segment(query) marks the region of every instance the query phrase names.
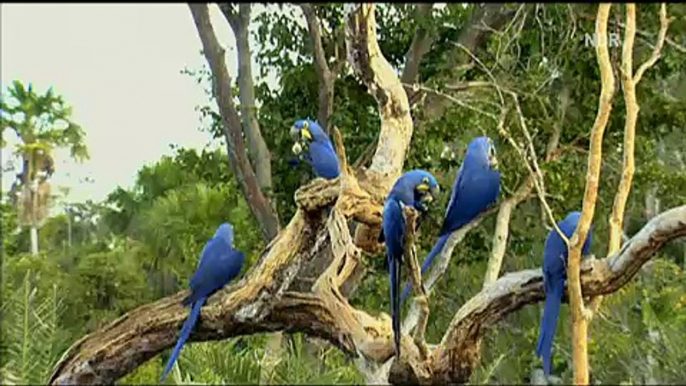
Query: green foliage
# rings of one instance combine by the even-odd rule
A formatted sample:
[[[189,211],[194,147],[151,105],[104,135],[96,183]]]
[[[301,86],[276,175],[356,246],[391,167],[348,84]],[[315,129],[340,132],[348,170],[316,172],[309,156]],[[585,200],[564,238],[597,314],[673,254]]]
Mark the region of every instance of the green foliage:
[[[84,142],[85,133],[81,127],[70,119],[72,111],[66,104],[61,96],[57,95],[50,87],[44,95],[35,94],[30,83],[27,88],[19,80],[14,80],[7,90],[7,94],[0,102],[0,132],[4,133],[5,129],[13,129],[20,138],[24,145],[37,144],[45,147],[47,153],[53,146],[62,147],[69,147],[72,157],[78,160],[88,159],[88,152]]]
[[[3,285],[1,314],[3,337],[0,347],[0,354],[3,358],[0,370],[0,378],[3,384],[37,384],[45,382],[53,366],[56,362],[65,346],[64,334],[60,327],[61,319],[64,309],[57,285],[46,291],[39,291],[32,282],[36,279],[28,269],[20,285],[15,291]]]
[[[361,384],[363,380],[355,367],[348,363],[343,354],[332,346],[310,345],[308,351],[308,344],[302,334],[294,334],[288,339],[287,350],[270,374],[261,374],[266,370],[262,365],[266,343],[265,334],[238,338],[223,342],[190,343],[185,346],[175,367],[170,374],[168,383],[183,384],[258,384],[261,380],[267,380],[268,384]],[[157,383],[168,358],[156,358],[121,380],[121,384],[146,384]]]

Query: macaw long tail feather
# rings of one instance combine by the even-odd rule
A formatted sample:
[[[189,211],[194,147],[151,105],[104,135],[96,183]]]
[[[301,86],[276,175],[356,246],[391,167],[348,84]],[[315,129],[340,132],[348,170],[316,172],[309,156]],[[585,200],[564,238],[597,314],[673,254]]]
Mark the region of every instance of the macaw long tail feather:
[[[560,309],[564,286],[564,282],[559,283],[551,283],[552,287],[551,293],[547,294],[541,325],[541,330],[537,347],[536,354],[542,357],[545,376],[550,375],[552,364],[552,348]]]
[[[183,326],[178,340],[168,361],[165,369],[161,377],[160,383],[164,383],[165,380],[168,374],[171,370],[179,355],[182,347],[190,335],[190,333],[195,325],[200,314],[200,311],[207,297],[203,297],[194,303],[187,319]]]
[[[391,297],[392,319],[392,324],[394,335],[394,340],[396,355],[398,358],[400,355],[400,342],[401,338],[400,323],[400,299],[398,295],[400,291],[400,262],[392,258],[389,263],[390,264],[391,280]]]
[[[441,236],[430,253],[422,264],[421,269],[422,277],[425,273],[432,264],[436,256],[441,252],[445,245],[451,233],[448,234]],[[400,299],[401,304],[404,303],[405,299],[409,296],[412,286],[411,282],[406,285],[406,286],[402,295]]]

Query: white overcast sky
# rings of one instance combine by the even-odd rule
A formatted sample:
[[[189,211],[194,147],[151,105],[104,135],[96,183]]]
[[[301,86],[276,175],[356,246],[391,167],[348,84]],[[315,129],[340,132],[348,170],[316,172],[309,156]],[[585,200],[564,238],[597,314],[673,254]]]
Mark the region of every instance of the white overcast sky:
[[[51,86],[73,107],[73,120],[84,128],[91,159],[80,165],[68,160],[67,152],[57,152],[56,171],[53,177],[53,193],[60,186],[71,186],[70,201],[101,200],[118,185],[129,187],[133,184],[137,170],[145,164],[152,164],[164,154],[171,154],[169,144],[200,148],[210,141],[209,135],[198,131],[200,117],[193,107],[207,103],[207,97],[192,77],[179,73],[186,66],[190,69],[199,69],[206,61],[200,54],[201,44],[187,4],[1,4],[1,57],[0,76],[3,92],[14,79],[32,83],[35,91],[43,93]],[[227,62],[232,77],[237,76],[233,33],[215,5],[210,10],[216,34],[221,44],[227,48]],[[11,145],[2,152],[2,166],[8,163],[8,151],[16,141],[12,133],[4,133]],[[9,189],[15,173],[2,173],[2,191]],[[93,178],[94,183],[82,183],[85,177]]]

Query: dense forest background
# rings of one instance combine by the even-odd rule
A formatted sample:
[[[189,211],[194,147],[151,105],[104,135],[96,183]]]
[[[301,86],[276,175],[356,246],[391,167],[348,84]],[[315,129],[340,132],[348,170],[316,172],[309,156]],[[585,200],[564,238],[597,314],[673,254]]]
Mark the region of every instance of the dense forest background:
[[[3,90],[2,129],[21,131],[22,147],[2,150],[4,159],[11,151],[24,162],[17,170],[17,184],[2,189],[2,339],[0,345],[2,383],[45,383],[62,353],[77,340],[136,307],[185,289],[202,247],[221,222],[230,221],[236,230],[236,248],[246,253],[248,267],[255,263],[278,226],[284,226],[295,212],[294,192],[313,176],[305,165],[292,166],[288,130],[295,120],[308,116],[340,129],[351,165],[367,165],[376,145],[380,121],[376,103],[345,60],[342,4],[283,5],[254,16],[247,5],[222,8],[236,35],[241,76],[232,73],[236,109],[249,129],[245,139],[251,155],[262,154],[269,167],[254,161],[253,168],[271,208],[260,215],[248,200],[226,151],[226,139],[207,67],[183,70],[206,89],[212,103],[197,108],[208,124],[197,129],[214,133],[216,144],[206,149],[174,148],[174,154],[140,169],[134,187],[114,189],[104,202],[70,202],[67,193],[50,190],[50,176],[56,172],[50,151],[67,146],[75,158],[88,159],[83,142],[88,129],[70,121],[68,103],[55,92],[30,89],[30,79],[15,82]],[[415,128],[404,169],[423,168],[435,173],[444,192],[423,226],[418,243],[420,257],[430,250],[467,144],[473,137],[486,134],[496,142],[504,182],[499,203],[523,191],[512,214],[501,273],[540,267],[544,240],[550,227],[533,189],[525,186],[529,172],[497,126],[502,117],[516,143],[525,141],[511,96],[515,93],[544,173],[548,204],[559,220],[570,210],[581,210],[590,130],[596,113],[600,80],[592,42],[596,4],[529,4],[448,4],[442,8],[408,4],[377,4],[376,13],[380,50],[407,86]],[[677,240],[666,247],[623,289],[607,297],[589,330],[590,371],[592,383],[684,383],[686,355],[686,243]],[[640,109],[636,132],[636,171],[626,211],[624,233],[629,238],[659,212],[686,202],[686,4],[668,4],[667,11],[672,19],[660,60],[645,73],[636,91]],[[273,335],[259,334],[225,341],[187,344],[172,378],[175,383],[360,383],[365,381],[355,364],[333,345],[301,334],[283,335],[276,358],[268,344]],[[492,250],[496,210],[457,245],[451,264],[432,294],[427,342],[437,344],[459,307],[481,290]],[[543,303],[516,311],[485,334],[481,364],[470,383],[526,383],[541,361],[534,355]],[[624,105],[618,80],[613,112],[605,132],[599,196],[594,221],[594,254],[604,257],[607,250],[608,220],[622,168]],[[389,311],[386,259],[381,252],[364,258],[366,274],[350,298],[351,304],[372,314]],[[643,62],[654,48],[659,26],[659,4],[640,4],[634,62]],[[570,384],[572,375],[568,309],[563,307],[554,348],[554,373]],[[169,353],[155,357],[119,382],[137,384],[156,383]],[[624,5],[615,5],[608,30],[623,37]],[[609,49],[616,76],[620,77],[621,46]],[[329,82],[333,103],[320,100],[321,88]],[[277,75],[278,88],[266,86],[267,70]],[[312,45],[313,28],[305,20],[315,22],[319,43]],[[245,61],[257,61],[260,71],[252,74]],[[258,45],[247,48],[247,34],[252,34]],[[59,202],[65,212],[47,210]],[[13,120],[19,111],[31,119]],[[479,86],[492,81],[500,88]],[[31,124],[47,116],[47,124]]]

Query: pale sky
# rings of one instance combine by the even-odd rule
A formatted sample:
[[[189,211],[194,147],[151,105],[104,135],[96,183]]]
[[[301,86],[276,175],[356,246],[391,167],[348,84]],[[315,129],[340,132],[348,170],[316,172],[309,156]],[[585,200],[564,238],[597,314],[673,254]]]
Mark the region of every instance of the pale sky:
[[[73,107],[73,120],[84,128],[91,159],[80,165],[68,160],[66,151],[56,153],[56,172],[53,176],[53,193],[60,186],[71,186],[70,201],[101,200],[118,185],[130,188],[135,180],[136,171],[143,165],[153,163],[163,155],[172,153],[169,144],[200,148],[210,141],[210,134],[199,132],[200,118],[194,106],[207,103],[207,97],[192,77],[179,73],[183,68],[200,69],[206,62],[200,52],[201,44],[187,4],[1,4],[1,56],[0,77],[3,92],[14,79],[33,84],[34,90],[42,94],[51,86]],[[233,33],[215,5],[210,10],[215,32],[220,42],[227,50],[228,69],[233,79],[237,76]],[[4,133],[10,145],[2,151],[2,166],[8,163],[8,152],[16,142],[14,134]],[[14,173],[2,173],[2,190],[7,191],[14,178]],[[81,183],[85,177],[94,179],[93,183]]]

